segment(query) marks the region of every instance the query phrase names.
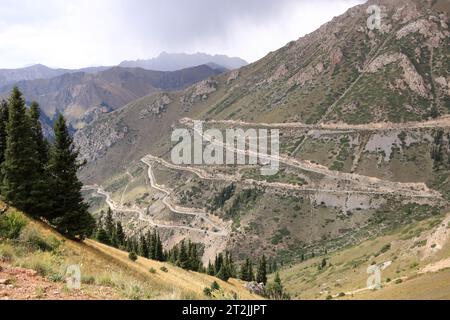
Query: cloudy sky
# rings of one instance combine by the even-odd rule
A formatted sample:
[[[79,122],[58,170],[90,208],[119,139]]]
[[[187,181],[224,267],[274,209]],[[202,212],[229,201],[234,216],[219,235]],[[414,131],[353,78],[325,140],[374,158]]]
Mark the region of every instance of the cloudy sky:
[[[355,5],[364,2],[363,0],[76,0],[0,0],[0,68],[16,68],[37,63],[41,63],[54,67],[74,68],[98,65],[114,65],[124,60],[144,59],[156,56],[162,51],[195,53],[200,52],[224,54],[241,57],[252,62],[309,32]]]

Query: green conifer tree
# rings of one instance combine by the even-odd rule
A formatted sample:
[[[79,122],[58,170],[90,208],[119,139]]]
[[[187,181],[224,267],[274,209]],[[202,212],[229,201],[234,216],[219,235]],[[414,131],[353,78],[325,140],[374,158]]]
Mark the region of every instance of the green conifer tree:
[[[267,282],[267,264],[266,257],[263,255],[258,264],[256,279],[257,282],[260,283],[266,284]]]
[[[25,103],[21,93],[17,87],[14,88],[8,102],[8,122],[6,126],[6,147],[4,155],[5,159],[2,165],[2,171],[3,181],[1,190],[5,200],[17,208],[29,213],[35,199],[31,196],[34,189],[37,173],[38,161],[36,151],[33,141],[30,119],[27,115]]]
[[[7,139],[7,133],[8,115],[8,105],[6,101],[3,99],[0,103],[0,165],[4,162],[5,158],[6,147]],[[1,173],[0,176],[1,178]]]
[[[55,142],[51,149],[49,161],[50,185],[52,189],[51,196],[51,215],[52,221],[60,232],[71,238],[77,238],[82,239],[91,234],[95,224],[95,221],[88,211],[88,205],[83,202],[83,198],[81,194],[82,183],[78,180],[77,173],[78,169],[82,166],[78,161],[78,153],[73,146],[73,141],[69,134],[65,120],[63,116],[59,115],[54,127],[55,138]]]

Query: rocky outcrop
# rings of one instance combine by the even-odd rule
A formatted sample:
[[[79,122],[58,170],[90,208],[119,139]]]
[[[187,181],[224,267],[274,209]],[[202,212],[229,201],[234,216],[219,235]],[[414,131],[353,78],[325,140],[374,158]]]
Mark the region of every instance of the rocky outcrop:
[[[109,118],[108,121],[96,121],[94,125],[90,126],[85,129],[79,130],[74,134],[74,144],[79,150],[80,154],[80,158],[89,161],[93,161],[103,156],[109,148],[119,141],[125,138],[125,137],[128,132],[128,127],[124,126],[120,127],[113,122],[114,119]]]
[[[265,287],[263,283],[251,282],[249,282],[245,284],[245,287],[250,293],[262,296],[265,294]]]
[[[141,110],[140,114],[139,115],[140,119],[145,119],[149,117],[154,116],[158,117],[159,116],[166,111],[167,107],[172,101],[168,95],[164,94],[155,101],[150,105]]]
[[[182,106],[183,110],[188,111],[196,103],[207,100],[210,94],[216,91],[218,86],[218,81],[212,79],[208,79],[200,82],[195,85],[191,88],[187,90],[185,94],[180,99]]]
[[[386,66],[394,63],[398,63],[404,71],[403,79],[407,84],[412,91],[418,94],[423,97],[428,98],[428,90],[423,79],[407,56],[401,53],[388,53],[382,55],[378,57],[371,63],[370,63],[366,69],[366,72],[371,73],[375,73],[382,69]]]

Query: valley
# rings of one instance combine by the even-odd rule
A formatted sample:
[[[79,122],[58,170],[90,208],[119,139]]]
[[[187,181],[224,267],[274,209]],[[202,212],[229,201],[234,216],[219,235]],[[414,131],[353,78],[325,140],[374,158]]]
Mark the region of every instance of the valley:
[[[409,5],[399,6],[393,1],[383,0],[381,4],[386,12],[384,28],[372,31],[365,28],[365,10],[370,3],[353,8],[316,31],[247,66],[202,81],[184,90],[154,94],[137,100],[110,114],[98,119],[75,135],[75,140],[88,163],[80,175],[87,184],[99,184],[116,202],[124,198],[125,207],[116,207],[116,218],[122,221],[130,234],[160,227],[165,245],[171,247],[186,237],[205,246],[204,263],[213,258],[215,253],[229,249],[238,260],[246,256],[265,254],[283,263],[289,263],[340,250],[383,235],[400,227],[447,212],[449,208],[450,188],[448,171],[450,124],[447,87],[428,85],[431,73],[435,84],[448,78],[448,12],[439,2],[431,6],[420,1],[404,1]],[[205,129],[280,129],[280,172],[272,177],[259,176],[259,166],[183,166],[171,164],[170,133],[176,128],[186,128],[193,134],[193,120],[201,120]],[[134,210],[138,207],[152,222],[144,221],[140,213],[134,212],[134,219],[122,209]],[[144,111],[155,104],[165,108],[154,114]],[[204,142],[226,148],[223,144],[203,135]],[[125,173],[135,169],[134,181]],[[97,213],[103,208],[97,203],[93,210]],[[219,235],[220,241],[211,239],[215,231]],[[249,151],[238,150],[237,153],[249,155]]]
[[[76,70],[48,68],[42,65],[0,71],[0,97],[9,98],[9,103],[2,103],[3,131],[23,142],[18,148],[9,136],[0,142],[4,149],[6,195],[14,201],[14,192],[22,192],[23,208],[33,210],[35,217],[69,235],[61,250],[54,248],[50,256],[60,256],[64,264],[73,259],[87,263],[95,274],[85,291],[92,299],[94,287],[120,298],[257,298],[337,300],[354,299],[449,299],[450,235],[450,9],[449,0],[370,0],[361,2],[314,31],[288,43],[249,64],[241,58],[198,53],[162,54],[152,59],[124,61],[115,67],[95,67]],[[40,156],[34,187],[50,199],[72,195],[74,214],[81,213],[79,243],[69,240],[71,230],[60,221],[77,221],[51,201],[48,212],[39,212],[40,204],[15,179],[22,147],[32,140],[38,143],[27,155],[29,162]],[[21,253],[27,247],[17,235],[19,246],[0,243],[0,254],[10,253],[5,275],[16,272],[26,276],[31,263]],[[101,281],[96,260],[106,261],[120,280]],[[47,179],[62,186],[56,193],[41,187]],[[28,221],[32,226],[57,238],[43,223]],[[59,139],[54,144],[51,127],[58,117]],[[260,279],[268,288],[253,282],[253,261]],[[139,279],[136,290],[122,283],[130,279]],[[39,250],[32,252],[32,259],[49,256]],[[21,177],[25,181],[35,168],[27,167]],[[15,126],[32,129],[22,136]],[[223,279],[218,290],[211,278]],[[42,115],[36,104],[27,109],[34,99],[41,105]],[[43,131],[50,144],[40,140]],[[370,24],[374,7],[377,19]],[[61,177],[51,178],[56,171]],[[45,282],[44,276],[35,282]]]

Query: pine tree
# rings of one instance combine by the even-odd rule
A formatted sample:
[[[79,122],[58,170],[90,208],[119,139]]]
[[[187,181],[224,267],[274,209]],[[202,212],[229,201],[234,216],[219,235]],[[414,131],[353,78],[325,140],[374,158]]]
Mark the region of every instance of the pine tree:
[[[241,267],[240,279],[248,282],[254,281],[254,278],[253,265],[250,259],[248,258],[247,258]]]
[[[211,276],[214,276],[215,274],[214,266],[212,265],[211,261],[209,261],[207,269],[207,274]]]
[[[159,261],[163,261],[165,260],[162,243],[158,232],[156,239],[155,252],[155,260]]]
[[[49,155],[49,145],[48,141],[44,139],[43,135],[42,126],[40,120],[40,110],[38,102],[32,102],[30,108],[29,114],[31,122],[31,128],[33,136],[34,143],[36,147],[38,155],[38,160],[43,170],[47,164]]]
[[[280,300],[288,300],[291,298],[290,297],[284,290],[281,279],[278,272],[277,272],[275,276],[275,277],[274,281],[268,284],[267,287],[267,294],[271,299]]]
[[[52,201],[51,203],[52,207],[51,215],[52,221],[56,226],[59,231],[69,237],[82,239],[91,234],[95,221],[88,211],[88,205],[83,202],[83,198],[81,194],[82,183],[78,179],[77,172],[81,165],[78,161],[78,153],[73,146],[73,141],[69,134],[64,117],[59,115],[54,127],[55,138],[55,142],[51,149],[49,163],[49,171],[51,175]]]
[[[187,251],[186,244],[185,246],[185,241],[183,240],[180,245],[179,255],[178,258],[177,265],[182,268],[185,269],[187,269],[189,262],[189,257]]]
[[[112,242],[115,232],[115,226],[114,221],[112,216],[112,212],[111,208],[108,208],[104,222],[105,229],[110,239],[111,244],[113,241]]]
[[[264,254],[261,260],[260,260],[258,265],[257,272],[256,280],[258,283],[262,283],[265,285],[267,282],[267,262],[265,257]]]
[[[149,249],[149,258],[151,259],[155,259],[156,254],[155,250],[155,246],[156,238],[154,233],[150,232],[149,232],[147,236],[147,245]]]
[[[37,156],[35,160],[35,174],[32,179],[33,187],[30,196],[31,207],[29,209],[29,213],[35,216],[46,216],[49,210],[52,210],[49,206],[49,196],[52,192],[49,188],[49,179],[47,170],[49,151],[49,146],[43,135],[42,128],[40,121],[40,111],[39,106],[36,102],[32,102],[28,114],[30,121],[30,127],[33,141],[32,145],[34,154]]]
[[[214,267],[215,267],[215,274],[218,274],[220,270],[221,269],[224,262],[223,255],[224,254],[220,253],[216,256]]]
[[[108,245],[110,245],[110,238],[106,231],[103,227],[100,226],[97,230],[95,237],[98,242]]]
[[[30,118],[27,116],[25,102],[18,88],[14,87],[8,103],[8,122],[6,128],[6,146],[2,168],[3,183],[2,184],[2,194],[6,201],[17,208],[29,213],[30,210],[33,206],[35,199],[31,196],[34,188],[37,175],[38,161],[33,141],[33,137],[31,129]]]
[[[123,248],[125,246],[126,238],[122,225],[120,221],[118,221],[115,228],[116,232],[115,236],[116,238],[117,244],[119,248]]]
[[[244,281],[249,281],[249,272],[248,268],[249,264],[248,257],[242,264],[240,270],[240,279]]]
[[[147,244],[147,240],[145,236],[143,235],[141,235],[139,241],[139,252],[138,252],[140,256],[147,258],[149,258],[149,250]]]
[[[6,147],[7,139],[7,132],[8,114],[8,105],[6,101],[2,100],[0,103],[0,165],[4,162],[5,158]]]

